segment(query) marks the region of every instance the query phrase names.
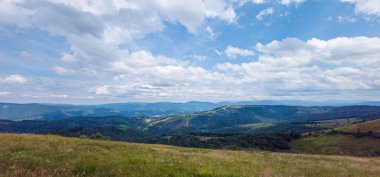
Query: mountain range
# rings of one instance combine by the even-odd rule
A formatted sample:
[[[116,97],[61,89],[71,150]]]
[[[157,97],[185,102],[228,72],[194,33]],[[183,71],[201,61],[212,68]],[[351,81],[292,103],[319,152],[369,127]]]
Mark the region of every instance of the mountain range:
[[[180,114],[186,114],[211,110],[222,106],[253,105],[277,105],[300,106],[337,106],[360,105],[368,105],[379,106],[380,102],[360,101],[353,101],[349,102],[345,101],[311,101],[289,100],[258,100],[256,101],[226,102],[218,102],[218,103],[194,101],[183,103],[164,102],[150,103],[138,102],[118,103],[95,105],[46,104],[40,103],[21,104],[11,103],[0,103],[0,119],[13,120],[17,121],[22,120],[55,120],[73,117],[91,117],[114,116],[125,116],[132,117],[141,116],[143,117],[164,116]]]

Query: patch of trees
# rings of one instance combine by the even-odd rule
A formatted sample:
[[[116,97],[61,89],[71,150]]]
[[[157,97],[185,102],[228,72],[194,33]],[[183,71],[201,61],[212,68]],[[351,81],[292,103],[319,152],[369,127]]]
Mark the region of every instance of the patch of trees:
[[[202,148],[225,149],[241,150],[250,149],[258,149],[276,151],[284,151],[289,150],[289,142],[300,137],[300,135],[294,131],[292,131],[285,133],[266,133],[244,134],[222,134],[200,133],[191,134],[187,133],[180,133],[169,135],[153,135],[140,130],[130,128],[113,126],[109,126],[107,127],[80,127],[72,128],[56,133],[64,136],[88,138],[89,139],[105,139],[122,141],[146,143],[157,144],[163,144],[188,147]]]
[[[258,149],[276,151],[284,151],[289,150],[289,142],[300,137],[299,133],[292,131],[288,133],[266,133],[248,134],[232,135],[213,137],[200,137],[187,134],[185,135],[175,135],[170,137],[166,139],[166,143],[164,142],[162,143],[173,145],[189,147],[207,148],[226,149],[240,150],[251,149]]]
[[[333,134],[337,134],[352,135],[356,137],[357,138],[365,137],[380,138],[380,133],[375,132],[371,130],[365,131],[364,131],[359,128],[357,128],[356,131],[350,132],[344,131],[340,131],[333,129],[328,133]]]

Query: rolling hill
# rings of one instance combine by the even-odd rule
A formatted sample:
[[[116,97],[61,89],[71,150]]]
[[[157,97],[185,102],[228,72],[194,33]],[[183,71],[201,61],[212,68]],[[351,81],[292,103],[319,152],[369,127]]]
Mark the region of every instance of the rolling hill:
[[[121,176],[142,177],[189,176],[210,177],[272,176],[303,176],[318,177],[323,176],[370,177],[380,175],[380,158],[364,158],[337,156],[309,155],[265,152],[266,151],[237,151],[184,148],[160,145],[139,144],[81,139],[42,135],[30,135],[0,134],[0,177],[15,177],[48,176]]]
[[[0,103],[0,119],[15,120],[15,121],[24,120],[56,120],[74,117],[87,117],[122,116],[134,117],[137,116],[161,116],[165,115],[190,113],[209,110],[224,105],[222,104],[203,102],[172,103],[168,102],[161,102],[157,103],[119,103],[115,104],[93,105],[64,105],[42,104],[33,103],[29,104]]]
[[[352,105],[358,106],[361,105],[373,105],[378,106],[377,102],[365,102],[361,103],[337,101],[322,102],[312,101],[284,100],[260,100],[256,101],[226,102],[213,103],[209,102],[190,101],[185,103],[165,102],[148,103],[140,102],[115,103],[109,104],[91,105],[49,104],[32,103],[28,104],[4,103],[0,103],[0,119],[15,120],[15,121],[24,120],[54,120],[63,119],[71,117],[90,117],[113,116],[125,116],[132,117],[141,116],[145,117],[160,116],[165,116],[179,114],[190,114],[192,113],[206,111],[220,107],[227,106],[242,106],[246,105],[269,106],[273,106],[286,105],[296,107],[302,107],[301,105],[308,107],[322,107]]]
[[[373,136],[380,137],[380,119],[375,119],[377,120],[372,120],[358,123],[345,126],[342,126],[336,129],[338,131],[350,133],[359,133],[357,132],[366,133],[372,133]]]
[[[368,143],[375,137],[367,137],[362,139],[368,146],[346,151],[344,147],[353,142],[360,143],[359,139],[352,139],[359,136],[351,132],[341,131],[334,126],[339,125],[369,127],[366,123],[350,125],[345,123],[371,120],[380,117],[380,107],[368,106],[322,107],[278,106],[250,106],[225,106],[206,111],[189,114],[185,114],[156,117],[132,117],[116,116],[94,117],[77,117],[55,120],[26,120],[20,121],[0,120],[0,132],[20,133],[55,134],[73,137],[90,137],[122,141],[177,145],[191,147],[225,149],[259,149],[275,151],[291,151],[309,153],[363,155],[379,156],[380,154],[375,148],[379,146],[378,142]],[[317,137],[306,137],[296,141],[301,133],[327,131],[335,127],[334,134],[323,134]],[[317,151],[329,146],[338,147],[334,150]],[[361,128],[360,136],[366,136],[369,130],[365,132],[366,128]],[[371,130],[371,135],[377,135],[377,130]],[[307,148],[312,145],[318,149]],[[338,133],[340,135],[330,137]],[[350,128],[354,130],[359,128]],[[321,144],[318,142],[326,142]]]
[[[248,133],[261,132],[265,133],[282,132],[293,130],[300,132],[316,131],[321,128],[306,126],[311,122],[334,119],[353,118],[360,120],[369,120],[380,117],[380,107],[372,106],[357,106],[335,107],[311,107],[289,106],[259,106],[250,105],[246,106],[225,106],[206,111],[189,114],[184,114],[155,117],[135,117],[115,116],[93,117],[74,117],[56,120],[30,120],[18,121],[0,120],[0,132],[33,133],[45,133],[65,131],[67,129],[82,127],[122,126],[156,135],[178,133],[178,132],[191,133]]]
[[[158,118],[149,120],[150,126],[161,131],[175,131],[208,132],[217,132],[221,129],[232,128],[245,128],[240,125],[245,125],[261,123],[288,122],[293,122],[316,121],[343,118],[358,118],[366,120],[380,117],[380,107],[372,106],[354,106],[332,107],[313,107],[291,106],[251,105],[245,105],[243,106],[227,106],[221,107],[208,111],[190,114],[176,115]]]
[[[358,123],[355,122],[351,124],[341,126],[329,131],[319,132],[312,133],[311,135],[305,135],[300,139],[291,142],[291,148],[293,152],[299,153],[322,154],[346,155],[367,156],[380,156],[380,118],[375,120],[366,121]]]
[[[313,154],[336,155],[343,155],[366,156],[380,156],[380,139],[376,139],[371,137],[362,137],[358,138],[353,135],[333,134],[321,134],[323,135],[305,137],[298,140],[293,141],[291,144],[291,151],[296,153]]]

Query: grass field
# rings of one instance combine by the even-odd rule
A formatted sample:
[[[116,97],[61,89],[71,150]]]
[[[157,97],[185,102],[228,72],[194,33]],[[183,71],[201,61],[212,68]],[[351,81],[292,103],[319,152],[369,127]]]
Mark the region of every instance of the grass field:
[[[309,155],[265,152],[259,151],[238,151],[216,150],[196,149],[167,146],[91,140],[70,138],[46,135],[30,135],[0,134],[0,176],[18,176],[22,177],[37,176],[140,176],[158,176],[162,177],[169,176],[197,176],[201,177],[216,176],[240,177],[245,176],[313,176],[317,177],[324,176],[360,177],[369,176],[380,176],[380,158],[364,158],[337,156]]]
[[[307,126],[317,128],[329,129],[334,128],[345,126],[348,126],[355,122],[359,121],[362,119],[352,118],[347,118],[343,119],[336,119],[320,121],[317,121],[312,124],[306,124]]]
[[[372,131],[374,133],[380,133],[380,119],[376,119],[378,120],[373,120],[360,123],[349,125],[343,126],[336,129],[336,130],[345,132],[349,132],[354,133],[358,131],[359,129],[361,132],[365,132]]]
[[[332,155],[330,154],[341,155],[369,156],[380,155],[380,139],[376,139],[371,137],[362,137],[358,138],[352,135],[332,134],[323,134],[316,136],[309,136],[296,140],[291,143],[292,151],[296,153],[321,154]]]

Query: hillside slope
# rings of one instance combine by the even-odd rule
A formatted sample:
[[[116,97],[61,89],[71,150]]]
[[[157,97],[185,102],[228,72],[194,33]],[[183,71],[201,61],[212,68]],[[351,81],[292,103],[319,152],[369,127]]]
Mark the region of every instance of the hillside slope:
[[[377,176],[380,172],[380,158],[360,158],[335,156],[308,155],[276,153],[253,151],[248,152],[242,151],[208,150],[202,149],[181,148],[169,146],[101,141],[67,138],[56,136],[0,134],[0,176],[21,176],[25,177],[32,176],[142,176],[220,176],[314,176],[343,176],[347,177],[362,176]]]
[[[337,131],[347,132],[350,133],[357,133],[358,131],[362,133],[366,133],[370,132],[374,135],[378,137],[380,137],[380,119],[376,119],[376,120],[367,121],[350,125],[344,126],[337,128]]]
[[[324,120],[344,118],[358,118],[366,120],[380,117],[380,107],[372,106],[354,106],[332,107],[312,107],[292,106],[276,105],[278,106],[258,105],[246,105],[242,106],[226,106],[217,108],[212,110],[190,114],[176,115],[153,119],[149,122],[153,128],[162,131],[174,131],[183,130],[197,132],[197,131],[210,132],[217,131],[220,129],[232,128],[241,125],[284,121],[291,122],[296,122]]]
[[[334,129],[334,131],[316,132],[310,135],[306,135],[302,138],[294,141],[291,144],[291,148],[293,152],[301,153],[322,154],[346,155],[367,156],[380,156],[380,119],[375,119],[377,120],[373,120],[341,126]]]
[[[291,150],[296,153],[316,154],[335,155],[343,155],[366,156],[380,156],[380,139],[376,139],[372,137],[356,137],[352,135],[336,134],[324,134],[316,136],[308,136],[291,142]]]

